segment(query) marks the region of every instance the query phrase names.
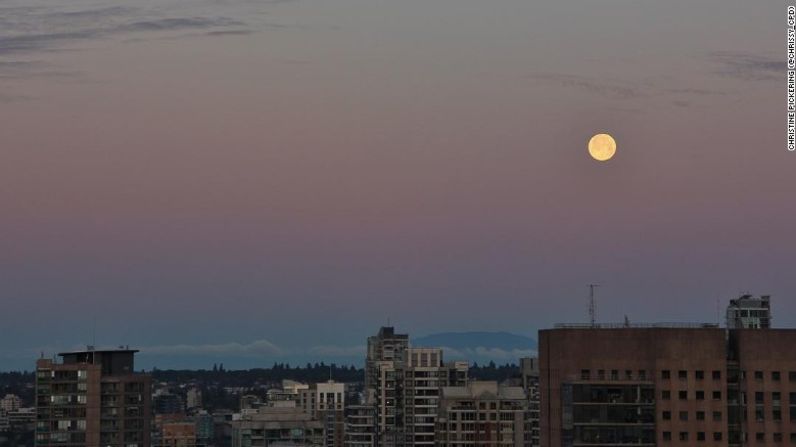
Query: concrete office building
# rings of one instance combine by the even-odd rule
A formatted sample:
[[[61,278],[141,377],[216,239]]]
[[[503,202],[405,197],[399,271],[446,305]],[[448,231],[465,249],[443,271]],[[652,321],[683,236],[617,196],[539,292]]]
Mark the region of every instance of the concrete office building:
[[[36,412],[37,418],[35,442],[36,446],[139,447],[150,447],[150,407],[151,380],[149,375],[134,372],[134,350],[127,349],[109,350],[96,350],[90,348],[85,351],[60,353],[63,362],[59,363],[49,359],[38,359],[36,366]]]
[[[548,447],[598,445],[675,446],[771,446],[786,443],[796,444],[796,330],[752,329],[721,329],[714,325],[664,325],[634,326],[633,325],[559,326],[555,329],[540,331],[541,445]]]
[[[511,446],[524,447],[532,447],[533,443],[531,431],[529,404],[525,391],[520,387],[498,385],[497,382],[486,381],[482,382],[471,382],[465,386],[442,388],[436,434],[436,446],[443,447]]]

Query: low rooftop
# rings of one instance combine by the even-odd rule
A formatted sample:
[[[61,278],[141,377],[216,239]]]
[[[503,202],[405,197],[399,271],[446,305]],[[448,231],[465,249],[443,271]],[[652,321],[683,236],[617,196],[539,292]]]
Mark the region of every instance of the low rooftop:
[[[719,328],[719,324],[715,323],[693,323],[671,322],[660,322],[658,323],[597,323],[593,324],[587,323],[561,323],[555,324],[554,328],[559,329],[620,329],[645,328],[643,329],[656,328],[687,329],[712,329]]]

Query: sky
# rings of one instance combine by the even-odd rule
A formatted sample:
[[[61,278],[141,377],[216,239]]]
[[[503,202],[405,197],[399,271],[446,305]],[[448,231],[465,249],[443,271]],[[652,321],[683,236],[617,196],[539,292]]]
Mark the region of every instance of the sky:
[[[0,0],[0,370],[32,368],[37,357],[88,344],[141,348],[141,366],[266,366],[276,361],[347,361],[364,357],[365,338],[387,323],[416,336],[446,331],[506,331],[529,336],[556,323],[587,321],[589,283],[597,283],[597,321],[717,322],[728,300],[746,292],[772,295],[775,326],[796,327],[796,154],[785,151],[785,4],[779,1],[717,0],[95,0]],[[604,164],[588,158],[586,141],[601,131],[615,136],[617,155]]]

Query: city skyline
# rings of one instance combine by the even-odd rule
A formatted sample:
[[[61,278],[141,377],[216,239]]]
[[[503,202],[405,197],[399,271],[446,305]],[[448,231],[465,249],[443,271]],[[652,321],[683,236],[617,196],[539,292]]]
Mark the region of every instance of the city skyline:
[[[796,327],[794,157],[784,149],[784,5],[736,0],[609,0],[599,1],[451,0],[375,2],[367,0],[252,0],[76,1],[6,0],[0,7],[0,128],[4,129],[0,165],[0,283],[2,287],[0,370],[28,369],[40,352],[90,344],[190,350],[249,349],[261,358],[294,351],[332,358],[359,355],[364,335],[387,323],[422,336],[442,331],[505,331],[528,336],[557,322],[588,322],[588,284],[597,282],[598,321],[716,321],[716,307],[745,292],[773,295],[775,327]],[[588,138],[602,131],[615,136],[618,148],[613,160],[599,164],[587,155]]]
[[[307,365],[327,364],[342,367],[367,367],[363,360],[368,351],[367,344],[345,346],[323,345],[306,348],[293,346],[281,347],[267,340],[256,340],[250,343],[235,342],[199,345],[194,344],[150,346],[132,346],[138,353],[141,370],[167,369],[206,370],[217,367],[232,370],[264,368],[279,364],[300,367]],[[440,349],[445,351],[445,361],[463,361],[475,365],[480,364],[515,365],[523,358],[538,356],[538,335],[554,326],[540,329],[528,337],[503,331],[497,332],[443,332],[422,336],[412,336],[408,345],[417,349]],[[589,321],[558,323],[554,327],[596,327],[609,328],[632,327],[709,327],[727,330],[744,327],[759,328],[778,328],[772,321],[771,296],[745,294],[727,301],[720,309],[720,316],[715,322],[699,321],[632,321],[626,314],[623,321]],[[98,345],[95,340],[90,343],[68,347],[41,349],[39,359],[52,358],[64,351],[95,351],[129,349],[129,345]],[[0,371],[27,371],[26,365]],[[17,362],[23,365],[31,359],[22,355]]]

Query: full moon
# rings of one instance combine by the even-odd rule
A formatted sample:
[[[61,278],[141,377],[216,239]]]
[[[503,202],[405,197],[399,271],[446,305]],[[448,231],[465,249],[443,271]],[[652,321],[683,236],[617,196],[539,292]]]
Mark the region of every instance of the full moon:
[[[615,155],[616,149],[616,143],[613,137],[607,134],[595,134],[590,140],[588,144],[588,151],[592,158],[599,161],[608,161]]]

